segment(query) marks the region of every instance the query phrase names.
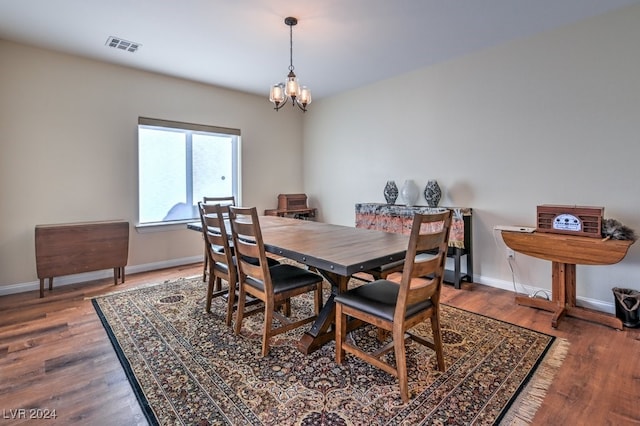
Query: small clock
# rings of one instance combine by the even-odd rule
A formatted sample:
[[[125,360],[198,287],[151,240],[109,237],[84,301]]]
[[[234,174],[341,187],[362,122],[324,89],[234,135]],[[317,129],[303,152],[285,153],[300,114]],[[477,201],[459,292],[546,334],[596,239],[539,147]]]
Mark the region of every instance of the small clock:
[[[575,216],[571,214],[565,213],[557,216],[553,219],[552,228],[556,230],[579,232],[582,230],[582,222],[579,217]]]

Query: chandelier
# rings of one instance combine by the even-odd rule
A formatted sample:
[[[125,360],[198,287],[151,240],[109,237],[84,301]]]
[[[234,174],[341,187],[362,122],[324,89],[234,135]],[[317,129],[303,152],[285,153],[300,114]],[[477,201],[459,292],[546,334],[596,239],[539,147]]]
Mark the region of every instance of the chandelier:
[[[292,106],[297,105],[305,113],[307,107],[311,102],[311,91],[305,86],[300,86],[294,72],[293,59],[292,29],[297,23],[297,19],[293,17],[286,17],[284,23],[290,27],[290,59],[289,72],[287,78],[286,83],[279,82],[271,87],[269,100],[275,104],[274,109],[277,111],[285,105],[290,98],[292,102]]]

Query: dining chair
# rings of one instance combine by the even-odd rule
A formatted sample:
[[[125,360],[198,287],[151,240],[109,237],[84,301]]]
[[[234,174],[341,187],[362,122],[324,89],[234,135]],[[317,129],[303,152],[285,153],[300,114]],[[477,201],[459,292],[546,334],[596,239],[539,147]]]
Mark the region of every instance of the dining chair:
[[[226,319],[226,324],[230,327],[235,303],[235,299],[237,279],[237,273],[225,223],[225,219],[228,215],[228,206],[223,206],[219,204],[207,204],[203,202],[198,202],[199,209],[205,243],[205,257],[208,261],[208,285],[206,303],[206,312],[211,313],[212,298],[228,295]],[[228,283],[228,288],[223,291],[222,287],[222,279]]]
[[[264,320],[262,342],[262,357],[269,353],[271,337],[299,327],[316,319],[322,306],[322,290],[323,278],[319,275],[297,266],[284,263],[269,267],[256,207],[252,208],[229,206],[229,214],[238,271],[239,293],[236,312],[235,335],[240,333],[245,314],[244,309],[247,297],[251,296],[264,302]],[[277,309],[284,305],[288,311],[290,298],[306,294],[313,293],[314,297],[314,314],[303,318],[289,318]],[[249,260],[253,258],[258,260],[257,265]],[[274,326],[274,320],[278,322],[278,326]]]
[[[235,196],[214,197],[210,197],[204,196],[202,202],[202,203],[207,204],[219,204],[222,206],[234,205],[236,204],[235,200]],[[203,267],[203,281],[207,281],[208,263],[208,258],[206,254],[206,241],[205,244],[205,253]]]
[[[206,312],[211,313],[212,299],[221,296],[227,296],[226,325],[231,326],[233,312],[236,308],[238,286],[236,260],[230,232],[225,224],[229,216],[229,205],[208,204],[198,203],[205,242],[206,257],[209,261],[207,298],[206,303]],[[290,311],[289,300],[283,304],[283,310],[287,315]],[[257,304],[259,300],[252,298],[246,303],[244,307]],[[268,258],[267,262],[270,267],[279,263],[276,259]],[[244,313],[246,317],[255,313],[262,309],[257,308]],[[254,258],[246,258],[249,263],[257,264],[258,260]],[[222,289],[222,280],[226,281],[228,285],[227,289]]]
[[[451,223],[451,211],[433,214],[415,214],[412,227],[400,282],[379,279],[335,296],[336,310],[336,362],[341,365],[347,352],[360,358],[398,378],[401,397],[405,403],[409,401],[405,342],[410,339],[435,350],[438,370],[445,371],[445,366],[440,325],[440,311],[439,302],[448,245],[448,240]],[[392,340],[372,353],[357,346],[355,342],[346,341],[347,317],[376,326],[383,333],[378,333],[379,340],[390,332]],[[409,329],[430,318],[433,342],[409,332]],[[441,231],[426,231],[426,223],[442,222]],[[436,250],[433,255],[416,259],[416,254],[430,250]],[[393,350],[395,354],[395,363],[392,363],[384,356]]]

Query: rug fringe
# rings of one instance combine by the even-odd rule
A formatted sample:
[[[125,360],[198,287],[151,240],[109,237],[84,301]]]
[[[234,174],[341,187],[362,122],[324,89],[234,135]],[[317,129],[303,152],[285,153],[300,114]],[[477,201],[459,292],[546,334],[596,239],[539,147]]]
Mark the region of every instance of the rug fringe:
[[[544,361],[538,368],[534,376],[522,391],[500,423],[500,425],[527,425],[531,424],[537,411],[540,407],[552,382],[564,360],[569,350],[570,344],[568,339],[556,338]]]

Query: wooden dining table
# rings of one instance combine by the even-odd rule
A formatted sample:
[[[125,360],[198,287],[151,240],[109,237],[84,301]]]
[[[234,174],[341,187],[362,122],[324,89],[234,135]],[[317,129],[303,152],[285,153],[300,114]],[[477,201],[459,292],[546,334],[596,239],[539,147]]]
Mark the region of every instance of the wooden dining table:
[[[375,268],[394,261],[404,259],[407,247],[409,236],[405,235],[304,220],[274,216],[260,216],[259,220],[266,252],[291,259],[319,272],[331,284],[331,292],[318,317],[309,330],[305,332],[298,344],[298,349],[305,354],[311,353],[326,343],[334,339],[335,306],[334,297],[339,293],[346,291],[350,279],[354,274]],[[202,232],[201,223],[190,223],[187,228]]]

